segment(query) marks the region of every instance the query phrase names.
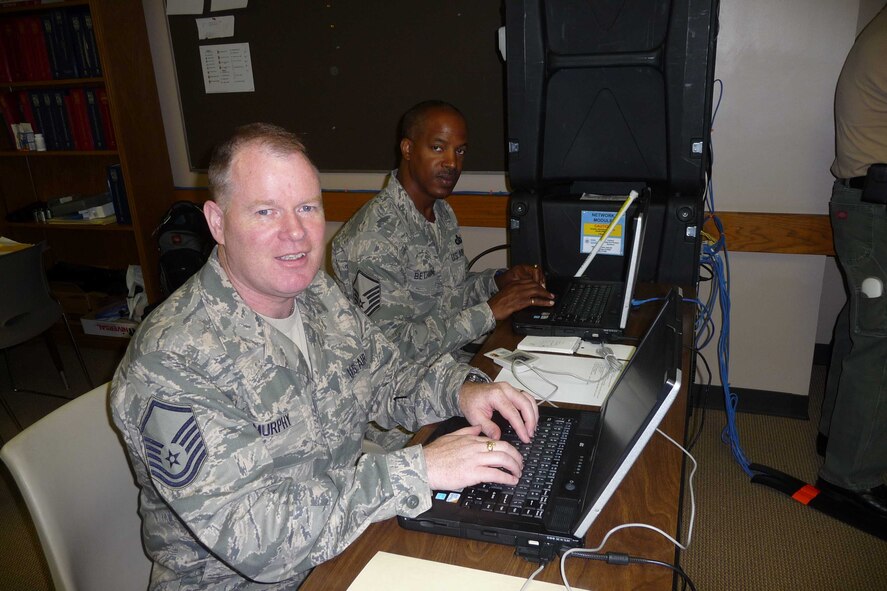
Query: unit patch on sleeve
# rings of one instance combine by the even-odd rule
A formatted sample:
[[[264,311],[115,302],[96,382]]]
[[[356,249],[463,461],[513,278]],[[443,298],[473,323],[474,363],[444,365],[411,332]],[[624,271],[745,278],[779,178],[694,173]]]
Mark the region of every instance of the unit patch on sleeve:
[[[206,447],[191,407],[167,403],[152,399],[140,425],[140,431],[150,474],[155,480],[172,488],[181,488],[192,482],[198,474],[207,456]]]
[[[368,317],[380,308],[381,292],[380,282],[372,278],[359,271],[353,283],[354,296],[360,307]]]

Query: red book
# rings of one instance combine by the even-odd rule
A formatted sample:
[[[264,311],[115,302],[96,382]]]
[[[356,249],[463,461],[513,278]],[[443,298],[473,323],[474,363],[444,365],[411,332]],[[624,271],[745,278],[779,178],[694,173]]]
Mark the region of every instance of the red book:
[[[6,57],[6,64],[9,69],[10,81],[19,81],[24,79],[20,51],[20,46],[18,40],[18,30],[15,19],[11,18],[0,19],[0,43],[3,47],[2,51]]]
[[[106,149],[113,150],[117,148],[117,144],[114,132],[110,111],[109,102],[106,90],[103,88],[98,88],[95,92],[100,111],[103,134],[105,139]]]
[[[0,48],[0,82],[10,82],[14,80],[12,69],[9,61],[13,56],[8,53],[7,45],[9,40],[5,38],[6,33],[4,28],[0,26]]]
[[[0,110],[4,115],[8,124],[19,123],[24,122],[18,108],[18,104],[12,94],[8,92],[0,91]]]
[[[21,80],[31,81],[39,79],[37,71],[38,69],[30,35],[30,29],[26,17],[18,17],[12,20],[16,29],[15,38],[17,41],[17,54],[19,58],[19,65],[21,69]]]
[[[5,131],[0,131],[0,143],[3,147],[1,149],[15,149],[14,135],[12,131],[11,125],[22,122],[18,110],[16,101],[14,101],[11,93],[5,92],[0,92],[0,123],[5,129]]]
[[[70,90],[65,98],[66,105],[74,137],[75,147],[76,150],[95,150],[95,145],[88,118],[86,103],[85,94],[82,88],[75,88]]]
[[[34,67],[37,80],[50,80],[53,78],[51,65],[50,63],[43,24],[41,18],[36,15],[32,15],[24,17],[28,28],[28,37],[31,50],[33,53]]]
[[[18,100],[19,112],[21,115],[21,122],[27,122],[31,124],[32,128],[35,132],[43,132],[39,130],[36,121],[31,105],[31,98],[28,92],[23,90],[18,92]]]

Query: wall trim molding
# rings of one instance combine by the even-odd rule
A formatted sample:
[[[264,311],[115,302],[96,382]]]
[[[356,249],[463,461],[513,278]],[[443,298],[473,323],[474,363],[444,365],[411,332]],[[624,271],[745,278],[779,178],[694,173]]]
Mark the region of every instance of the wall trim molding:
[[[748,212],[722,212],[717,215],[724,226],[729,252],[748,252],[834,256],[831,229],[828,215],[810,214],[791,214]],[[471,227],[505,228],[508,196],[497,194],[454,194],[448,200],[462,226]],[[377,191],[323,191],[326,221],[337,222],[347,221],[355,212],[375,195]],[[176,190],[176,198],[202,202],[209,197],[206,188],[182,188]],[[709,219],[705,225],[705,231],[716,238],[720,236],[713,222]]]

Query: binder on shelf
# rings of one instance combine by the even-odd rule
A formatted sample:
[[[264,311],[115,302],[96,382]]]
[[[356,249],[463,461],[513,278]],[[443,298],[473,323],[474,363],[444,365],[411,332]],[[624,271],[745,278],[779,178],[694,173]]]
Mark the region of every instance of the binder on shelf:
[[[54,32],[54,24],[50,13],[43,13],[40,18],[44,34],[44,38],[46,46],[53,79],[58,79],[62,78],[58,60],[59,53],[56,48],[56,38]]]
[[[84,91],[86,102],[87,112],[94,143],[96,149],[100,150],[107,149],[107,145],[104,136],[101,119],[100,110],[95,90],[87,87]]]
[[[96,45],[89,8],[80,9],[70,9],[69,14],[73,38],[80,69],[80,76],[85,77],[100,76],[100,68],[98,64],[98,58]]]
[[[27,94],[35,123],[35,125],[32,125],[35,133],[42,133],[47,143],[48,149],[54,149],[50,138],[51,132],[51,125],[49,121],[49,116],[43,105],[40,93],[33,91],[27,92]]]
[[[68,91],[65,99],[68,112],[75,149],[80,150],[94,150],[95,146],[88,115],[84,90],[81,88],[73,88]]]
[[[34,15],[22,17],[26,31],[25,35],[29,52],[29,56],[32,69],[30,80],[48,80],[52,79],[52,74],[42,22],[39,16]]]
[[[88,7],[83,8],[83,22],[85,30],[86,49],[89,57],[90,71],[90,76],[101,76],[101,68],[91,14]]]
[[[103,137],[106,148],[112,150],[117,148],[116,138],[114,133],[112,117],[111,116],[108,96],[105,88],[98,88],[95,92],[96,100],[98,104],[101,121]]]
[[[73,78],[80,76],[74,54],[74,47],[72,39],[72,33],[70,29],[70,22],[64,10],[57,9],[50,12],[54,27],[53,32],[55,36],[55,47],[58,53],[58,58],[60,70],[60,78],[66,79]]]
[[[33,111],[30,97],[27,91],[22,90],[17,93],[19,109],[19,113],[21,117],[20,121],[29,123],[35,131],[42,133],[42,131],[37,131],[38,127],[36,121]]]
[[[52,98],[54,110],[53,113],[54,121],[57,121],[59,135],[59,139],[62,149],[69,150],[74,149],[73,140],[71,133],[71,128],[65,103],[65,91],[57,90],[52,92]]]
[[[4,56],[0,63],[0,79],[9,82],[22,80],[23,76],[21,66],[21,58],[19,54],[19,50],[16,26],[14,20],[10,18],[0,19],[0,53]]]
[[[115,164],[107,167],[108,185],[117,218],[118,224],[131,224],[132,220],[123,177],[120,164]]]

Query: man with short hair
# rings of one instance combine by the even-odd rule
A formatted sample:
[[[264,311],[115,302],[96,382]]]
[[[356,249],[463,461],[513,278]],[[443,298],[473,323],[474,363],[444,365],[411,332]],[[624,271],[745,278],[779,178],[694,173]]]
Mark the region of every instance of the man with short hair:
[[[454,212],[446,201],[459,179],[468,147],[468,134],[466,120],[456,107],[443,101],[424,101],[406,112],[401,121],[399,168],[392,172],[387,187],[353,216],[341,229],[333,241],[333,267],[340,286],[405,354],[423,363],[431,363],[443,356],[453,354],[463,361],[471,356],[461,354],[460,348],[492,330],[495,323],[528,306],[553,306],[553,295],[545,289],[543,275],[538,267],[522,265],[506,270],[468,271],[460,230]]]
[[[526,442],[534,430],[539,412],[530,396],[505,385],[465,381],[477,372],[462,364],[443,363],[425,367],[408,362],[320,268],[324,258],[324,217],[318,173],[295,135],[273,125],[255,124],[242,127],[215,150],[208,173],[212,198],[203,209],[218,246],[205,266],[153,312],[138,329],[112,381],[111,416],[123,436],[139,486],[144,545],[152,561],[151,590],[243,589],[295,589],[314,566],[342,552],[370,523],[399,515],[415,517],[430,507],[432,488],[455,489],[484,481],[516,484],[523,465],[519,452],[503,441],[492,417],[494,410],[507,419]],[[473,425],[425,446],[414,446],[384,454],[361,454],[361,443],[367,422],[411,428],[461,413]]]

